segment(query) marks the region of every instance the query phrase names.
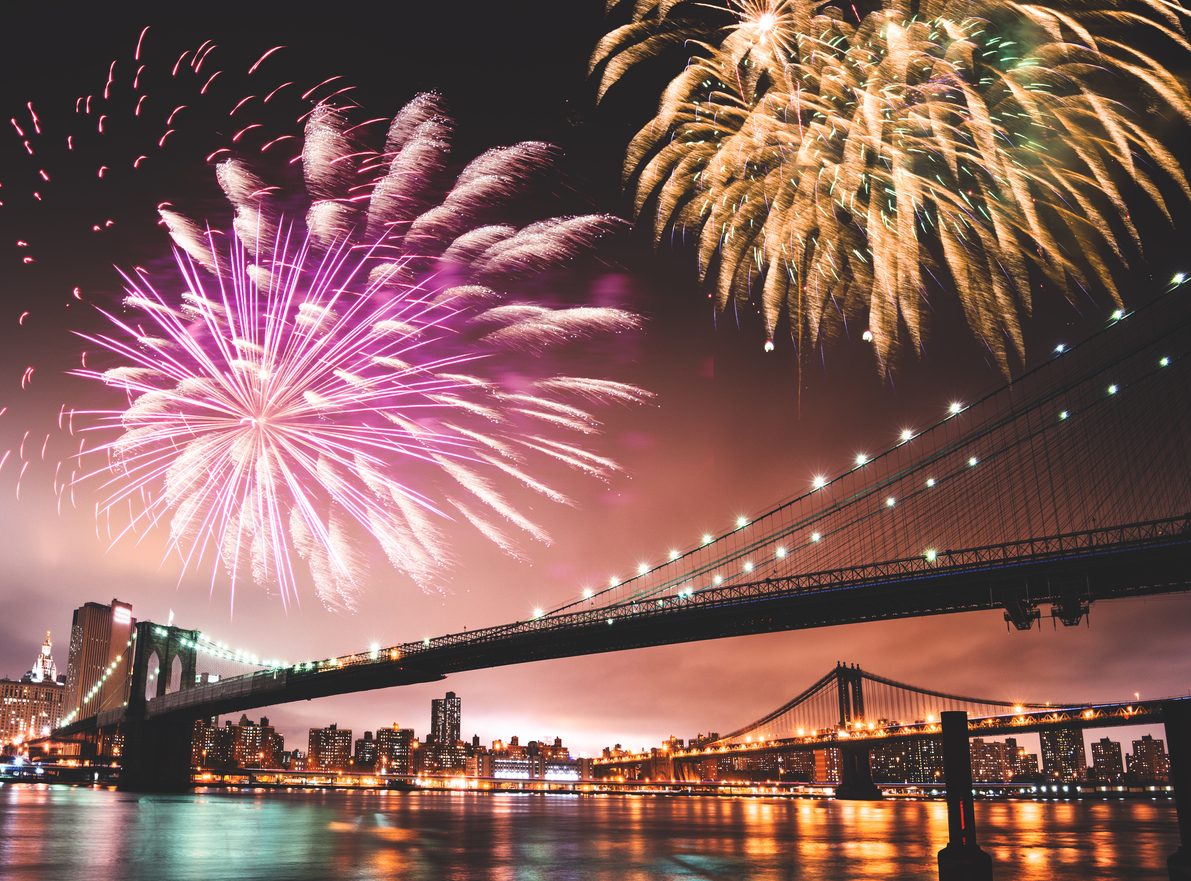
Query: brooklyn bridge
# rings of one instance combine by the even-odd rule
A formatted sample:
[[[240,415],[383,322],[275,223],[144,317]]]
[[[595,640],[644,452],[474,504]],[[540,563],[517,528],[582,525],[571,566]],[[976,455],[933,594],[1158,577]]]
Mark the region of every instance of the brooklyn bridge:
[[[1078,626],[1098,601],[1188,590],[1191,570],[1191,295],[1177,287],[1141,309],[1115,313],[1106,327],[1078,344],[1057,350],[1037,366],[979,400],[955,403],[938,423],[831,477],[721,534],[528,619],[391,646],[370,646],[329,658],[269,661],[212,642],[196,631],[140,621],[128,651],[132,662],[110,672],[128,680],[126,704],[76,707],[56,736],[70,736],[119,725],[126,736],[121,785],[135,790],[187,786],[192,725],[198,718],[336,694],[436,680],[455,672],[651,646],[850,623],[1002,609],[1007,627],[1027,630],[1049,617],[1062,626]],[[837,669],[813,691],[727,740],[749,737],[775,748],[813,748],[829,741],[844,754],[844,792],[870,793],[864,746],[880,739],[920,737],[941,725],[905,702],[930,695],[938,714],[961,710],[972,716],[970,731],[1040,730],[1048,726],[1168,721],[1180,703],[1075,707],[1013,707],[900,688],[901,706],[880,707],[860,687],[888,682]],[[817,700],[833,706],[831,717],[797,720]],[[676,773],[689,773],[699,757],[676,756]]]

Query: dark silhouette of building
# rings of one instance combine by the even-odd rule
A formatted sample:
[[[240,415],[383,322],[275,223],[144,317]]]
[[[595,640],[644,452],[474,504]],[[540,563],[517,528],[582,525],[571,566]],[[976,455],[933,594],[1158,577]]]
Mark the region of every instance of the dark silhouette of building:
[[[73,618],[63,708],[63,721],[84,719],[102,710],[122,707],[128,700],[132,656],[131,645],[136,622],[131,613],[131,605],[114,599],[110,605],[87,603],[74,611]]]
[[[329,727],[321,729],[313,728],[309,729],[308,754],[308,766],[310,770],[347,770],[351,764],[352,733],[350,729],[340,729],[333,723]]]
[[[1103,737],[1091,746],[1092,758],[1092,776],[1097,782],[1108,783],[1118,783],[1124,779],[1124,768],[1122,762],[1122,748],[1120,743],[1111,740],[1107,737]]]
[[[1085,778],[1087,770],[1086,756],[1082,728],[1058,728],[1039,732],[1041,748],[1043,773],[1048,780],[1080,781]]]
[[[365,731],[363,738],[356,739],[354,752],[353,765],[356,770],[373,770],[377,762],[377,741],[373,739],[373,732]]]

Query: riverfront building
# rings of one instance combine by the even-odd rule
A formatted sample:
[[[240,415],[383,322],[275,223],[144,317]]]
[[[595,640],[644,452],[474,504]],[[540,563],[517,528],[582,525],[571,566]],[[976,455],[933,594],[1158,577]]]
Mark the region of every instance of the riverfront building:
[[[352,738],[352,729],[339,729],[335,723],[324,729],[310,728],[308,741],[309,753],[308,764],[309,770],[349,770],[351,762]]]
[[[1165,753],[1164,740],[1156,740],[1150,735],[1145,735],[1140,739],[1132,742],[1133,752],[1127,759],[1127,772],[1134,781],[1142,783],[1169,783],[1169,756]]]
[[[453,692],[447,692],[445,698],[432,700],[431,715],[431,731],[427,738],[427,744],[430,750],[430,759],[437,770],[448,773],[464,771],[466,752],[465,746],[460,740],[461,718],[461,699]]]
[[[32,669],[19,680],[0,679],[0,748],[22,743],[29,738],[45,735],[58,726],[62,715],[64,685],[58,677],[53,659],[49,632]]]
[[[1124,778],[1124,768],[1122,762],[1122,748],[1120,743],[1103,736],[1098,742],[1092,744],[1092,761],[1091,774],[1094,780],[1101,783],[1120,783]]]
[[[375,761],[377,770],[382,773],[411,775],[419,770],[420,763],[416,762],[421,750],[412,728],[401,728],[395,722],[391,727],[379,729],[376,733]]]
[[[1043,773],[1048,780],[1078,781],[1084,779],[1088,770],[1082,728],[1058,728],[1039,732],[1042,756]]]
[[[132,636],[136,622],[132,615],[132,605],[114,599],[110,605],[87,603],[74,611],[62,713],[75,719],[86,718],[103,710],[119,708],[128,701],[132,656]]]

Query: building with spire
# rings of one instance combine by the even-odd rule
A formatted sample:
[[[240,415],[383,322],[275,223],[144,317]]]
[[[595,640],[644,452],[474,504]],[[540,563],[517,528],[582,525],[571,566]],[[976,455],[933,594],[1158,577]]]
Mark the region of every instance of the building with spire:
[[[52,657],[51,631],[47,631],[45,640],[33,667],[29,673],[30,680],[36,683],[47,682],[58,683],[58,675],[56,665]]]
[[[18,681],[0,678],[0,747],[18,746],[29,738],[43,736],[58,726],[63,712],[64,685],[58,678],[57,669],[52,657],[52,647],[49,631],[32,668]]]

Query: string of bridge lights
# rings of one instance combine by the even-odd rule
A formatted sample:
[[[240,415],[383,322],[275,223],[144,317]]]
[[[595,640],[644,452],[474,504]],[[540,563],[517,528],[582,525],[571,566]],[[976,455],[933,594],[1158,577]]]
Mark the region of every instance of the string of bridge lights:
[[[82,704],[73,710],[59,722],[59,727],[68,725],[75,720],[84,705],[101,692],[105,683],[118,668],[122,661],[123,654],[120,655],[106,667],[102,676],[82,698]],[[135,634],[126,642],[126,650],[132,647]],[[127,705],[126,700],[123,705]]]
[[[703,534],[698,545],[684,552],[670,549],[666,559],[652,567],[646,563],[638,563],[637,574],[623,580],[618,576],[611,576],[607,587],[597,590],[590,587],[584,588],[580,599],[570,600],[548,612],[539,607],[533,609],[531,620],[536,620],[572,609],[582,603],[588,603],[612,591],[623,588],[644,577],[658,573],[669,565],[733,535],[750,525],[775,513],[783,505],[752,520],[744,516],[738,517],[732,530],[718,537],[708,533]],[[812,479],[810,491],[785,504],[799,501],[852,475],[860,469],[895,451],[903,445],[957,417],[972,406],[957,401],[950,403],[943,418],[922,431],[907,428],[901,432],[898,443],[873,458],[862,452],[856,455],[853,467],[833,478],[817,475]],[[1133,314],[1132,310],[1116,309],[1110,314],[1108,326],[1113,326]],[[793,550],[820,543],[825,537],[820,531],[811,531],[808,542]],[[774,547],[773,556],[779,561],[793,551],[782,543]],[[922,558],[929,564],[935,563],[938,556],[937,549],[929,548],[922,551]],[[1074,347],[1059,343],[1053,352],[1052,360],[1072,351]],[[1171,290],[1185,284],[1189,278],[1180,272],[1171,279]],[[757,567],[753,560],[745,560],[741,567],[741,573],[747,575]],[[685,588],[675,595],[680,600],[691,596],[700,588]],[[717,572],[712,575],[710,586],[717,587],[723,584],[725,576]],[[1110,384],[1106,390],[1109,396],[1116,396],[1123,388],[1117,384]],[[972,456],[967,459],[967,468],[979,466],[980,457]],[[895,508],[898,499],[891,496],[885,499],[885,508]],[[935,476],[925,479],[925,488],[930,489],[938,485]],[[1057,415],[1060,422],[1072,417],[1071,411],[1063,410]],[[1158,367],[1167,367],[1172,363],[1170,357],[1162,357],[1158,362]],[[728,554],[723,563],[748,554],[747,550],[736,555]]]

